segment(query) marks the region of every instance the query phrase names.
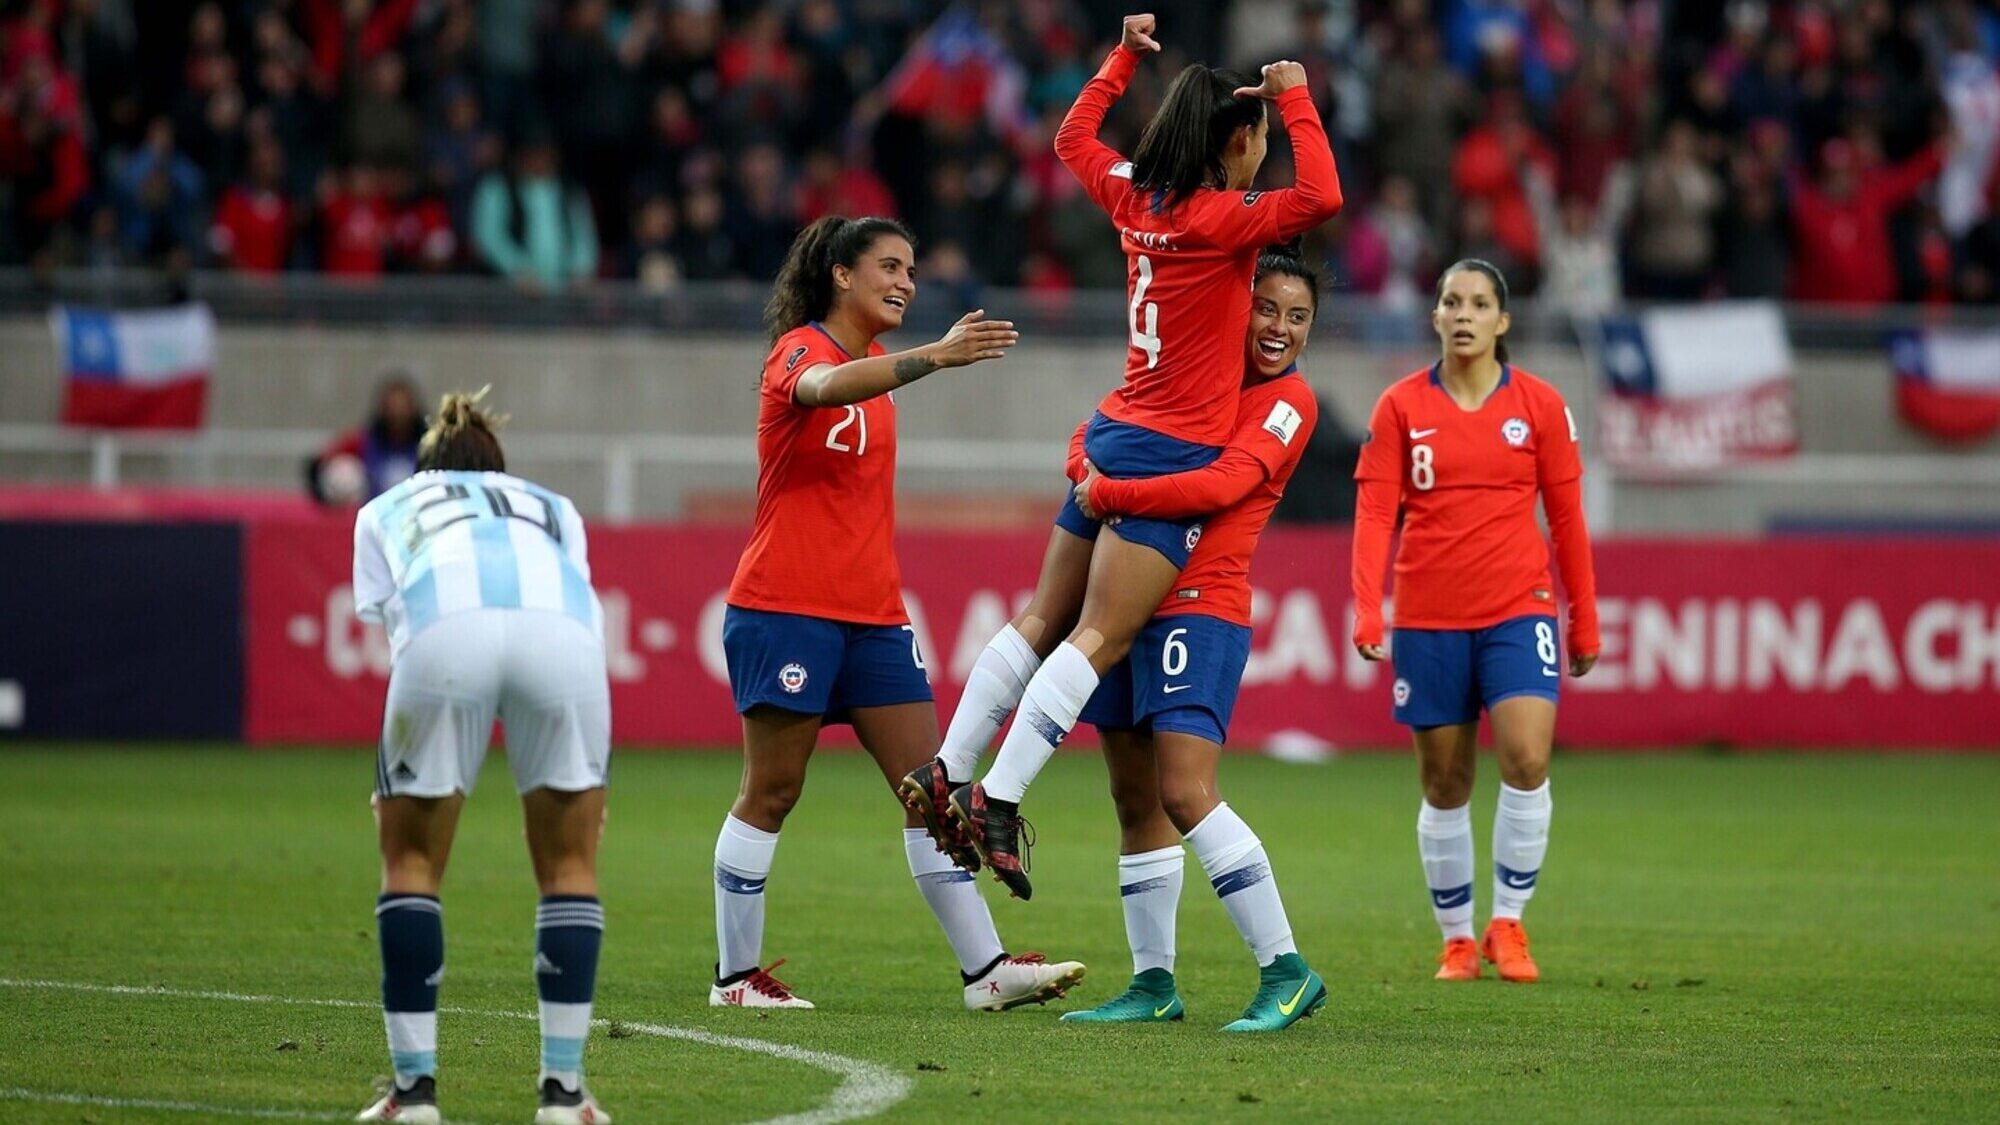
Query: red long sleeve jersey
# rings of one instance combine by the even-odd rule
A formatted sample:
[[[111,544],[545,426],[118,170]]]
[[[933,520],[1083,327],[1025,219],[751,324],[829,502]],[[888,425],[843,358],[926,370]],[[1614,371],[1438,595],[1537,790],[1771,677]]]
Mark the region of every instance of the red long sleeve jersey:
[[[888,393],[853,405],[814,408],[801,405],[793,397],[797,381],[814,366],[841,364],[853,359],[816,323],[780,336],[764,363],[757,441],[759,467],[754,526],[727,595],[728,604],[747,609],[804,615],[858,624],[893,625],[908,621],[894,546],[894,492],[897,439],[895,405]],[[868,355],[885,354],[877,342]]]
[[[1201,614],[1248,627],[1251,623],[1250,566],[1258,541],[1295,470],[1317,423],[1318,404],[1306,381],[1295,370],[1240,391],[1237,429],[1216,461],[1201,469],[1149,478],[1125,479],[1096,478],[1090,489],[1091,505],[1099,511],[1173,519],[1214,511],[1204,525],[1201,539],[1175,586],[1155,612],[1157,616]]]
[[[1098,407],[1106,416],[1198,444],[1221,447],[1233,432],[1257,250],[1318,226],[1340,210],[1342,197],[1331,149],[1307,88],[1295,86],[1275,98],[1293,146],[1297,180],[1294,188],[1260,192],[1202,189],[1173,208],[1162,211],[1163,193],[1134,189],[1132,163],[1096,139],[1104,117],[1131,78],[1138,56],[1120,45],[1085,86],[1055,136],[1057,155],[1117,226],[1128,261],[1128,324],[1130,344],[1125,379]]]
[[[1504,368],[1500,384],[1477,410],[1463,410],[1443,387],[1433,366],[1393,383],[1378,400],[1355,474],[1364,489],[1356,520],[1353,574],[1359,643],[1382,643],[1382,582],[1398,505],[1405,516],[1395,563],[1396,626],[1426,629],[1478,629],[1524,614],[1556,613],[1548,550],[1534,516],[1538,493],[1546,506],[1571,606],[1570,651],[1598,651],[1593,571],[1580,501],[1581,460],[1573,417],[1555,388],[1519,368]]]

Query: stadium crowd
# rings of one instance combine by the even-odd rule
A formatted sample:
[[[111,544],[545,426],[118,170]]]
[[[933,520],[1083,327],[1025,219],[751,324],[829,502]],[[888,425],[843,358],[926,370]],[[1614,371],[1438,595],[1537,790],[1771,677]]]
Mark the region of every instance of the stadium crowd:
[[[1124,262],[1100,215],[1053,157],[1054,127],[1116,34],[1123,5],[1097,0],[787,0],[4,0],[0,23],[0,262],[53,266],[309,270],[358,279],[393,273],[491,272],[535,293],[621,277],[664,291],[686,280],[771,279],[794,232],[823,213],[898,215],[920,235],[926,281],[969,294],[983,283],[1050,291],[1122,285]],[[1343,289],[1414,309],[1442,264],[1469,255],[1495,261],[1526,291],[1582,311],[1616,300],[1775,296],[1846,304],[1993,302],[2000,269],[2000,11],[1992,0],[1749,0],[1704,4],[1606,0],[1170,0],[1156,5],[1167,50],[1111,116],[1106,139],[1127,152],[1171,75],[1192,56],[1249,67],[1282,54],[1304,61],[1338,154],[1349,206],[1307,252],[1331,264]],[[1277,143],[1264,176],[1290,183],[1289,154]]]

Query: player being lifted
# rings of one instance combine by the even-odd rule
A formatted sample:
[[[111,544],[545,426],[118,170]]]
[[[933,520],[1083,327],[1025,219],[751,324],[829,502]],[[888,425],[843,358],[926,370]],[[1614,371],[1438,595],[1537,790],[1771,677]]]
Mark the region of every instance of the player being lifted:
[[[1199,468],[1215,461],[1234,430],[1253,272],[1259,249],[1313,228],[1337,212],[1342,202],[1333,156],[1297,62],[1271,63],[1255,88],[1231,72],[1191,64],[1174,80],[1129,161],[1096,139],[1099,127],[1145,53],[1159,50],[1153,15],[1126,16],[1122,40],[1084,88],[1055,137],[1057,155],[1118,226],[1129,265],[1129,346],[1124,383],[1105,398],[1086,429],[1085,448],[1101,472],[1113,478],[1147,477]],[[1066,497],[1031,604],[994,638],[976,662],[937,758],[906,777],[900,791],[943,847],[965,862],[984,861],[1018,898],[1032,895],[1019,804],[1033,779],[1068,732],[1105,672],[1122,660],[1203,534],[1199,515],[1174,519],[1134,516],[1119,521],[1107,536]],[[1276,101],[1291,137],[1298,179],[1293,189],[1249,191],[1267,150],[1267,99]],[[1017,706],[1023,708],[981,784],[967,785],[987,744]]]
[[[1540,976],[1519,920],[1544,863],[1552,806],[1547,778],[1562,668],[1548,549],[1536,524],[1535,503],[1540,495],[1570,606],[1568,671],[1580,677],[1594,666],[1599,649],[1593,566],[1581,499],[1581,463],[1574,420],[1555,388],[1507,362],[1508,288],[1497,267],[1464,259],[1439,278],[1433,324],[1442,344],[1441,360],[1390,385],[1375,407],[1359,463],[1352,579],[1357,617],[1353,642],[1368,661],[1385,659],[1382,584],[1399,513],[1403,529],[1395,560],[1394,716],[1413,730],[1424,796],[1417,823],[1421,857],[1443,941],[1438,980],[1478,979],[1483,951],[1505,981],[1533,982]],[[1490,717],[1502,781],[1493,833],[1493,911],[1481,944],[1472,941],[1474,852],[1469,808],[1480,710]]]
[[[1232,1032],[1278,1031],[1319,1009],[1328,999],[1324,983],[1299,955],[1265,847],[1243,819],[1218,796],[1217,767],[1251,643],[1251,555],[1317,423],[1317,401],[1296,365],[1317,313],[1318,277],[1291,253],[1267,253],[1259,259],[1236,430],[1221,456],[1206,468],[1155,478],[1116,480],[1096,474],[1076,442],[1071,455],[1090,471],[1075,488],[1078,506],[1093,518],[1133,515],[1160,518],[1215,511],[1191,560],[1123,662],[1107,674],[1081,715],[1100,729],[1121,835],[1119,890],[1136,973],[1126,992],[1092,1010],[1065,1013],[1063,1022],[1148,1022],[1183,1018],[1174,978],[1176,920],[1186,840],[1260,967],[1260,987],[1241,1017],[1223,1028]]]
[[[744,731],[745,768],[739,793],[721,828],[714,859],[718,960],[710,1004],[811,1009],[760,964],[766,887],[781,827],[799,796],[818,732],[825,723],[849,723],[892,785],[930,756],[939,741],[934,700],[905,606],[893,541],[897,428],[893,391],[941,369],[1002,358],[1018,339],[1013,324],[970,311],[937,342],[888,355],[876,338],[900,326],[916,291],[913,240],[903,225],[887,219],[828,216],[807,227],[792,243],[765,312],[774,343],[763,366],[757,442],[759,471],[754,527],[727,596],[723,638],[731,686]],[[911,873],[958,958],[967,1007],[994,1010],[1055,998],[1082,977],[1083,965],[1007,955],[971,875],[937,853],[913,815],[903,833]]]
[[[384,871],[376,912],[383,970],[382,996],[394,1074],[391,1087],[356,1120],[436,1124],[437,998],[445,964],[440,887],[463,802],[477,780],[496,715],[504,728],[508,762],[523,803],[528,847],[539,891],[534,961],[542,1035],[539,1125],[603,1125],[611,1120],[583,1084],[582,1066],[605,916],[597,898],[596,855],[605,814],[610,712],[600,605],[590,583],[583,524],[570,500],[506,472],[495,418],[481,409],[478,395],[446,394],[418,449],[417,473],[362,507],[356,519],[353,587],[358,617],[385,625],[393,651],[374,801]]]

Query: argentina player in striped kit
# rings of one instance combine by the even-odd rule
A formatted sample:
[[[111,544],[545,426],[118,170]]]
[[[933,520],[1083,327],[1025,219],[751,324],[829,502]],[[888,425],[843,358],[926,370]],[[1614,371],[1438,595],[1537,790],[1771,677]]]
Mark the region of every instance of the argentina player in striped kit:
[[[477,395],[447,394],[419,446],[418,473],[364,506],[356,517],[354,583],[357,616],[386,626],[393,662],[377,765],[375,805],[383,864],[377,915],[383,971],[383,1003],[394,1072],[391,1086],[355,1120],[437,1123],[437,1008],[445,960],[439,888],[461,809],[478,776],[496,716],[504,727],[508,761],[523,803],[528,844],[539,891],[534,968],[541,1003],[542,1057],[536,1125],[608,1125],[610,1119],[583,1084],[582,1063],[604,921],[597,894],[596,854],[604,816],[611,721],[600,604],[591,587],[582,521],[569,499],[506,472],[494,417],[480,408]]]

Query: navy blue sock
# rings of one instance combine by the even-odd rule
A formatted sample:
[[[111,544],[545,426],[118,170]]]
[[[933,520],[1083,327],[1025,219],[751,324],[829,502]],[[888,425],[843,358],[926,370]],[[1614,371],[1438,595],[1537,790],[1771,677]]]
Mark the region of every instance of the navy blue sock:
[[[419,1077],[436,1073],[436,1016],[438,989],[443,976],[444,942],[440,901],[435,896],[387,892],[379,897],[376,912],[383,972],[382,997],[393,1065],[399,1083],[405,1086]]]
[[[583,1050],[590,1022],[596,971],[604,928],[604,913],[595,896],[551,895],[543,897],[537,911],[536,976],[539,994],[543,1049],[542,1064],[543,1076],[556,1078],[572,1090],[581,1080]]]

